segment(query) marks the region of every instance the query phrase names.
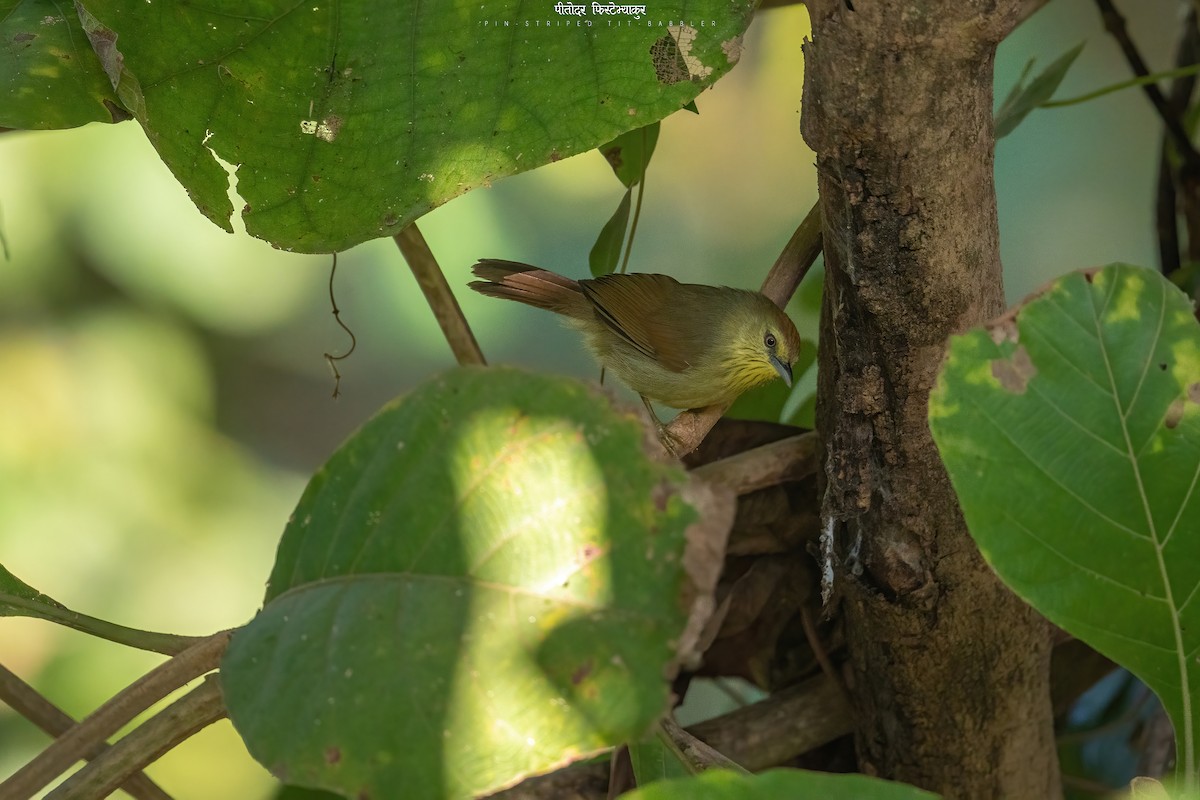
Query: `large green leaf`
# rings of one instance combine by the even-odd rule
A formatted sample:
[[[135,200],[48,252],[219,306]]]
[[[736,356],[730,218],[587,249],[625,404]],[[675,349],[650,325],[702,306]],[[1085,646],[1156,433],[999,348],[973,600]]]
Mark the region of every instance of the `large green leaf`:
[[[724,0],[670,0],[648,6],[648,17],[594,13],[590,2],[585,17],[560,15],[554,3],[531,4],[518,0],[443,0],[439,2],[343,0],[299,4],[282,0],[216,0],[200,4],[168,0],[84,0],[97,25],[91,33],[111,74],[123,73],[118,93],[142,123],[151,141],[202,212],[219,225],[231,230],[227,174],[212,154],[236,166],[246,230],[283,248],[309,252],[340,250],[367,239],[393,234],[428,210],[490,180],[579,153],[674,112],[733,66],[754,4]]]
[[[694,644],[711,600],[732,513],[732,500],[717,501],[676,466],[648,458],[641,414],[615,410],[599,391],[575,381],[495,368],[453,370],[387,407],[346,443],[311,481],[283,535],[263,610],[231,643],[221,671],[230,717],[256,757],[286,782],[372,797],[455,798],[485,793],[643,734],[668,706],[668,680]]]
[[[19,129],[49,129],[74,127],[95,121],[107,122],[127,118],[71,4],[46,0],[0,0],[0,85],[3,89],[4,102],[0,104],[0,127]]]
[[[807,798],[826,800],[935,800],[938,796],[909,785],[889,782],[861,775],[832,774],[789,769],[776,769],[757,775],[746,775],[724,770],[711,770],[690,778],[659,781],[622,796],[628,800],[789,800]]]
[[[1200,365],[1200,333],[1190,301],[1159,274],[1122,264],[1068,276],[987,327],[954,338],[930,403],[930,426],[961,502],[966,521],[985,558],[1014,590],[1057,624],[1131,670],[1157,692],[1176,726],[1180,767],[1195,781],[1197,716],[1200,712]]]

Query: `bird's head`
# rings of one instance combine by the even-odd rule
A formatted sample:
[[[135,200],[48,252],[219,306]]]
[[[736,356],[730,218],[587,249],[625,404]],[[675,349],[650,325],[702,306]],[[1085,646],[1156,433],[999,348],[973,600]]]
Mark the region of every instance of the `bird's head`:
[[[738,393],[781,377],[788,386],[792,385],[792,368],[800,352],[801,340],[794,324],[788,316],[769,299],[760,294],[747,292],[735,313],[731,315],[729,328],[725,332],[728,342],[726,363],[732,389]]]

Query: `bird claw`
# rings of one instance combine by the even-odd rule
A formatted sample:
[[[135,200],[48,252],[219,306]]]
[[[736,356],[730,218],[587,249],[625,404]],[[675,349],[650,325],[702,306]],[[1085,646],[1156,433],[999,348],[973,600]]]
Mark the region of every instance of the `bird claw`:
[[[657,416],[650,402],[644,395],[640,395],[643,403],[649,415],[655,426],[658,437],[660,443],[673,459],[679,460],[678,445],[681,444],[661,421]]]

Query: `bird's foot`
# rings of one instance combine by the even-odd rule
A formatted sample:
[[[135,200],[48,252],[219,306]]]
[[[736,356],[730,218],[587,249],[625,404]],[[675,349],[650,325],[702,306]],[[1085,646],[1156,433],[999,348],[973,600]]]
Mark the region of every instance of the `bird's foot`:
[[[680,443],[660,420],[654,410],[649,400],[642,394],[641,399],[649,415],[655,426],[659,441],[673,459],[679,460],[679,456],[678,452]]]

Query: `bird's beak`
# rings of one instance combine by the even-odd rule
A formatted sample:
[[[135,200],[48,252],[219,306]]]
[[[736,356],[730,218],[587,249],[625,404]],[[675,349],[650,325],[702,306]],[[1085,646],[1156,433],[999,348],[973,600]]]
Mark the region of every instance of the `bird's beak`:
[[[771,354],[769,358],[772,365],[788,387],[792,387],[792,370],[790,366],[779,359],[778,356]]]

